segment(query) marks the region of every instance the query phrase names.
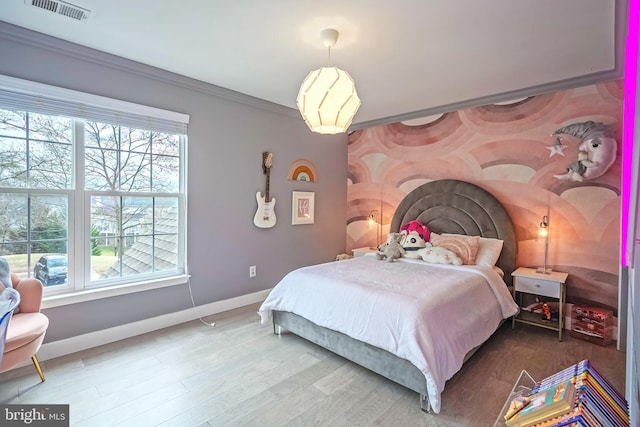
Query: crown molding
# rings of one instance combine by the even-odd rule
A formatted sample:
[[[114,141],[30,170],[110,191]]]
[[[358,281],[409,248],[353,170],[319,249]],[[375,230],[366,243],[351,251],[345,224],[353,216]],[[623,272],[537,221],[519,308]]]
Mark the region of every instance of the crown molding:
[[[98,50],[73,43],[41,33],[8,23],[0,20],[0,38],[39,48],[72,58],[146,78],[185,89],[205,94],[294,118],[301,118],[297,110],[195,79]]]
[[[0,20],[0,37],[55,52],[59,54],[78,59],[179,87],[257,108],[296,119],[300,119],[299,112],[295,109],[274,103],[178,74],[63,40],[4,22]],[[421,110],[414,111],[367,121],[351,123],[349,132],[361,129],[409,120],[442,113],[481,106],[523,97],[527,97],[620,79],[624,77],[624,52],[627,16],[627,2],[623,0],[615,0],[615,29],[614,68],[577,77],[480,97]]]
[[[448,112],[483,106],[506,101],[554,92],[616,80],[624,78],[625,43],[627,28],[627,14],[628,2],[624,0],[615,0],[614,69],[602,71],[572,78],[490,95],[444,105],[432,108],[410,112],[383,118],[362,122],[353,123],[349,128],[349,132],[361,129],[405,121]]]
[[[416,119],[438,114],[484,106],[515,99],[524,98],[580,87],[621,79],[623,78],[623,71],[611,70],[609,71],[601,72],[569,79],[496,94],[480,97],[458,102],[443,105],[436,107],[363,122],[355,123],[349,127],[349,132],[361,129],[390,124],[408,120]]]

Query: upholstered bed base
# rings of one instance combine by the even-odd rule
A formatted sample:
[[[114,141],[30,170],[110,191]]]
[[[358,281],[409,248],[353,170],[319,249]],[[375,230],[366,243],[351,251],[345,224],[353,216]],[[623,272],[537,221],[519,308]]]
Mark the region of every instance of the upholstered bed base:
[[[511,273],[515,268],[517,256],[517,243],[512,223],[502,204],[487,191],[473,184],[455,180],[440,180],[425,184],[410,192],[399,205],[395,213],[390,227],[391,231],[399,231],[400,226],[410,220],[416,219],[427,225],[431,231],[442,233],[455,233],[501,239],[504,243],[497,265],[503,270],[506,285],[511,286]],[[431,412],[424,374],[410,362],[396,356],[389,352],[352,338],[344,334],[321,327],[300,316],[289,312],[273,311],[274,333],[279,334],[279,328],[283,328],[420,394],[420,408],[426,412]],[[477,350],[478,346],[465,355],[464,361],[468,360]]]
[[[431,408],[426,387],[426,381],[423,373],[411,363],[405,359],[400,358],[387,351],[355,339],[339,332],[321,327],[298,315],[289,312],[273,311],[273,318],[274,333],[280,335],[283,329],[295,334],[351,361],[391,380],[419,394],[421,411],[431,412]],[[465,363],[478,349],[480,345],[467,353],[464,359]]]
[[[430,407],[424,374],[406,359],[402,359],[385,350],[373,346],[336,331],[320,327],[304,318],[290,312],[274,311],[273,316],[274,333],[279,335],[282,328],[297,335],[397,383],[419,393],[421,409],[426,412],[430,412]]]

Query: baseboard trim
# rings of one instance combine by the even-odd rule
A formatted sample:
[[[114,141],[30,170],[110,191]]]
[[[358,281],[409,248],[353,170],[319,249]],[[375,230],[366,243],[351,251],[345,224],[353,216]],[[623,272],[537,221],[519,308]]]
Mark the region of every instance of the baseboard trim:
[[[38,360],[44,361],[113,342],[169,327],[204,317],[264,301],[272,289],[265,290],[204,305],[139,321],[65,339],[47,343],[42,345],[38,353]],[[568,314],[565,318],[564,329],[571,330],[571,318]],[[571,305],[567,304],[569,310],[566,312],[570,313]],[[28,365],[31,361],[27,361],[24,365]]]
[[[37,354],[40,361],[44,361],[113,342],[150,332],[218,313],[264,301],[271,289],[261,291],[188,309],[114,327],[43,344]]]

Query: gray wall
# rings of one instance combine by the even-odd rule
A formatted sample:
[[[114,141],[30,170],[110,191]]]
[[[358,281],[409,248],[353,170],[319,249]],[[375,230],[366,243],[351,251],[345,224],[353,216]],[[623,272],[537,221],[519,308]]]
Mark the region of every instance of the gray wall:
[[[34,81],[184,113],[190,115],[188,151],[188,267],[195,304],[202,305],[271,288],[290,270],[302,266],[331,260],[345,250],[346,234],[347,135],[321,136],[310,132],[296,111],[187,78],[0,22],[0,74]],[[191,303],[187,286],[171,287],[49,309],[44,311],[51,321],[45,342],[49,342],[189,308]],[[257,229],[252,222],[256,209],[255,192],[264,191],[265,181],[261,166],[262,151],[272,151],[274,155],[270,191],[276,202],[277,225],[270,229]],[[315,224],[291,226],[292,190],[315,191]],[[298,159],[307,159],[315,164],[320,179],[315,183],[287,181],[289,166]],[[257,265],[257,277],[249,279],[249,265]],[[292,81],[292,86],[297,87],[300,82]]]

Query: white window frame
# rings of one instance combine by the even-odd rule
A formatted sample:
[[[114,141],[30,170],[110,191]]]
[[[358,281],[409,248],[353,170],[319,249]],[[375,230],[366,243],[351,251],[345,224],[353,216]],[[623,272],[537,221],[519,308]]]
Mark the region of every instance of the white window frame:
[[[0,74],[0,108],[71,117],[81,120],[90,120],[182,135],[180,147],[180,168],[182,175],[180,180],[178,216],[183,224],[178,233],[178,263],[183,273],[135,277],[136,282],[98,287],[90,286],[90,265],[91,261],[89,247],[90,203],[91,195],[96,193],[84,189],[84,174],[78,172],[84,169],[84,134],[79,123],[74,126],[74,188],[57,192],[68,195],[68,256],[73,259],[73,268],[68,271],[68,286],[47,288],[43,302],[43,308],[47,308],[148,290],[188,283],[186,252],[186,188],[186,155],[188,115],[156,108],[6,76]],[[28,192],[36,194],[39,190],[35,189]],[[163,196],[159,193],[152,196]]]

